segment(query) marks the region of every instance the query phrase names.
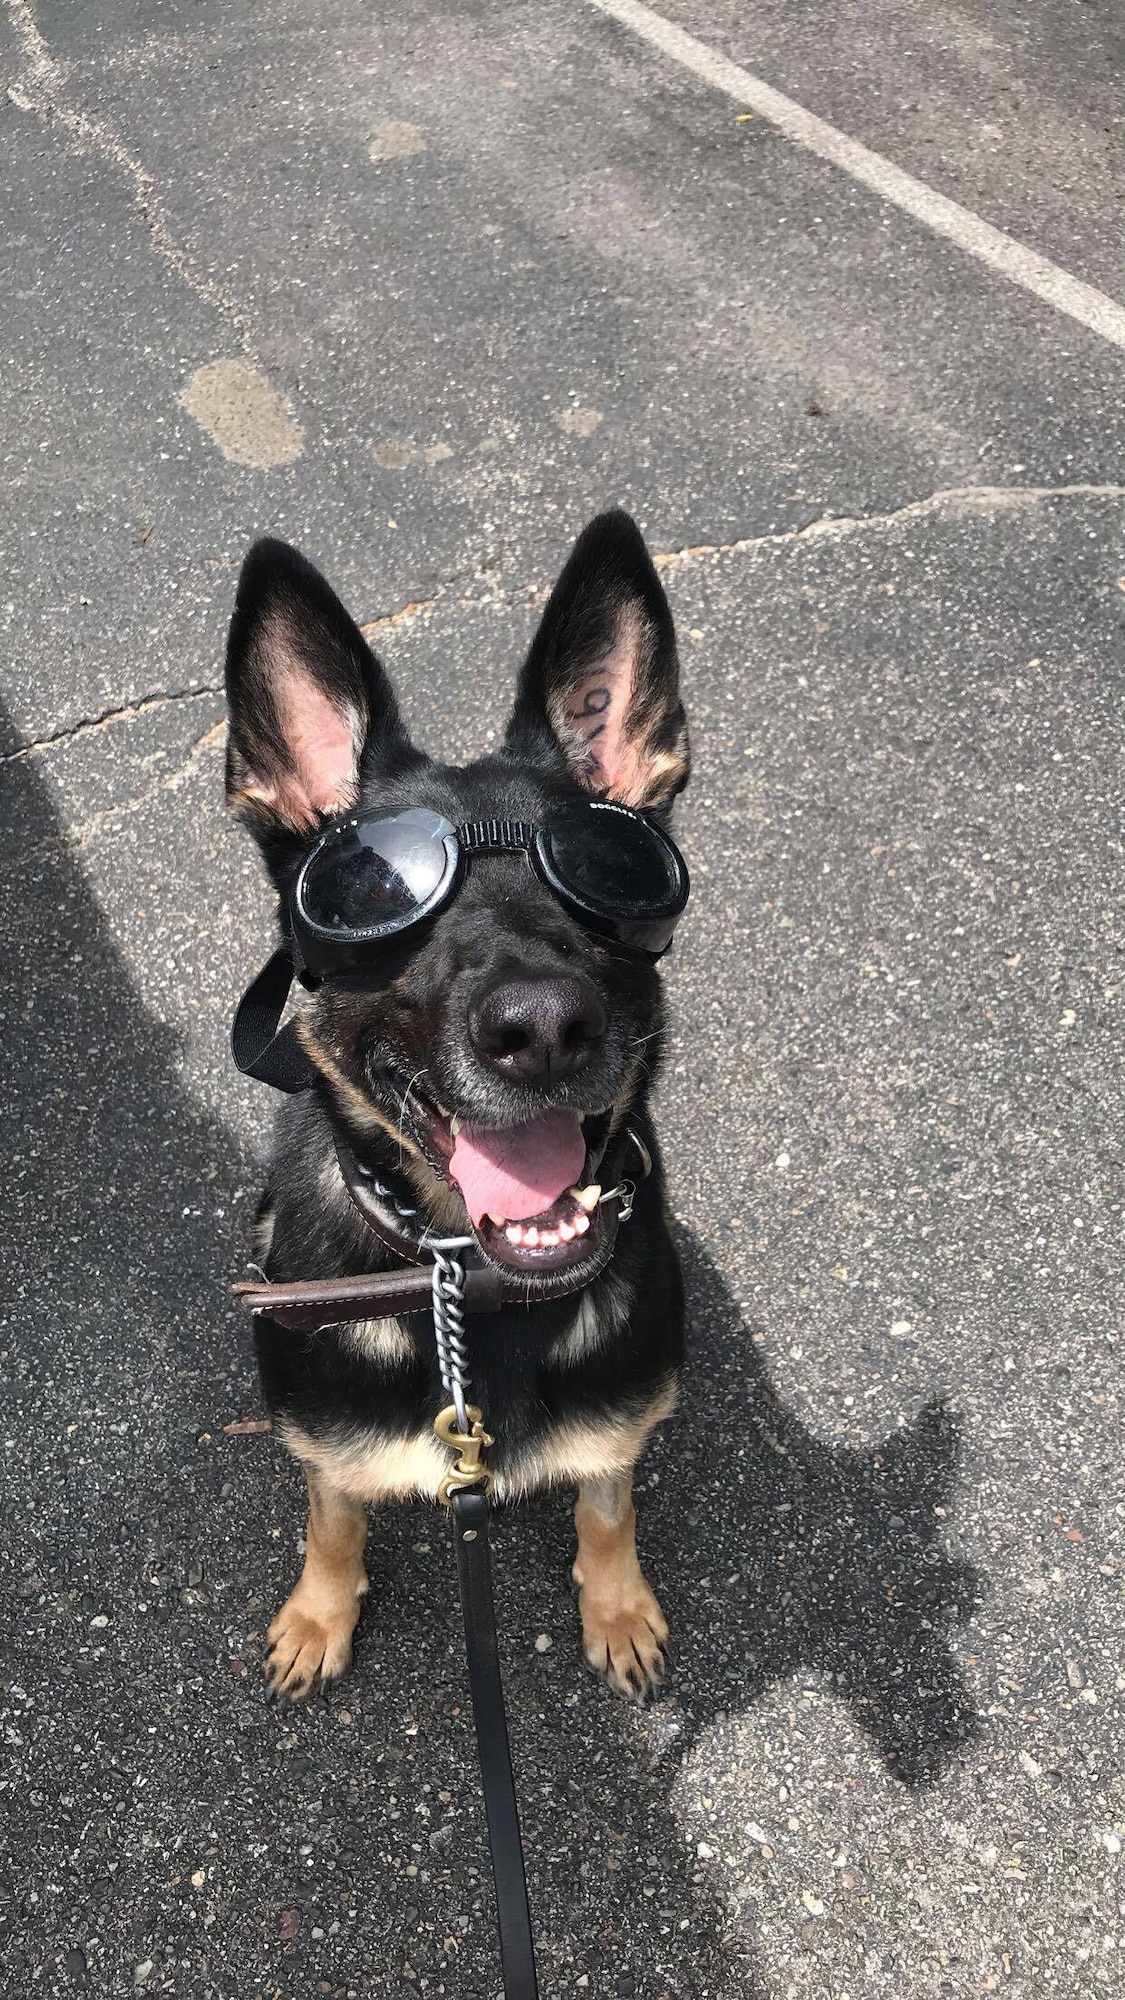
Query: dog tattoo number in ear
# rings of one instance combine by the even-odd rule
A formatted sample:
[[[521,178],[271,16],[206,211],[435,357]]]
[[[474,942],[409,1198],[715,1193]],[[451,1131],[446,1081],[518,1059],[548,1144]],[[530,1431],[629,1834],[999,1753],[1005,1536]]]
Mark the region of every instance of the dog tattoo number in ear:
[[[583,684],[576,692],[575,700],[568,712],[568,718],[586,744],[586,750],[581,760],[581,771],[584,778],[594,786],[607,781],[602,768],[598,751],[592,747],[597,739],[605,734],[612,701],[612,690],[600,677]]]

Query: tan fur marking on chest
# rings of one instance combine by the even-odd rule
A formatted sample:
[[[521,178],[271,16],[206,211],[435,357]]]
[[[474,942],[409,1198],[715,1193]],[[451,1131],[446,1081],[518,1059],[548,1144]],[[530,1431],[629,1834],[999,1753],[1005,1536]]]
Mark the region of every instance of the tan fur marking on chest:
[[[352,1437],[338,1443],[311,1438],[293,1422],[278,1424],[285,1443],[297,1458],[353,1498],[370,1503],[416,1497],[436,1498],[439,1483],[451,1460],[429,1431],[405,1438]],[[653,1428],[673,1411],[676,1399],[675,1385],[669,1384],[646,1411],[636,1418],[562,1424],[534,1449],[507,1465],[504,1476],[497,1480],[497,1497],[523,1497],[547,1487],[575,1485],[625,1472],[637,1461]]]
[[[304,1466],[312,1468],[351,1497],[367,1502],[423,1497],[436,1498],[438,1485],[451,1459],[431,1432],[404,1438],[355,1437],[339,1443],[313,1439],[290,1421],[279,1426],[285,1443]]]
[[[573,1422],[560,1425],[543,1440],[535,1451],[526,1455],[508,1470],[503,1490],[509,1495],[522,1496],[547,1487],[577,1485],[627,1472],[638,1460],[653,1429],[673,1412],[677,1397],[675,1383],[669,1383],[647,1410],[635,1418],[593,1422]]]
[[[601,1277],[597,1301],[588,1289],[581,1294],[573,1323],[554,1346],[552,1361],[557,1366],[574,1367],[579,1365],[609,1338],[623,1328],[628,1316],[628,1302],[609,1272]]]
[[[416,1358],[417,1351],[411,1338],[398,1319],[371,1319],[343,1325],[343,1338],[355,1350],[367,1358],[385,1364],[398,1364]]]

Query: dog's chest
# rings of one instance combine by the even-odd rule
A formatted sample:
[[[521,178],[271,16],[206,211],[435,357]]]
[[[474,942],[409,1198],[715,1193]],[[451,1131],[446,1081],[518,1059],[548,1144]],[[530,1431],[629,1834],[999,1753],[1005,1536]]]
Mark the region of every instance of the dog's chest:
[[[468,1395],[483,1395],[487,1426],[497,1440],[488,1456],[499,1497],[521,1497],[550,1486],[573,1485],[625,1471],[633,1463],[650,1432],[672,1409],[676,1390],[667,1378],[654,1383],[640,1406],[632,1395],[626,1412],[610,1403],[599,1409],[568,1410],[565,1397],[553,1416],[543,1412],[557,1398],[543,1394],[543,1386],[486,1376]],[[304,1423],[298,1410],[279,1415],[278,1429],[299,1460],[360,1501],[372,1502],[419,1497],[434,1499],[451,1459],[432,1431],[431,1395],[419,1399],[416,1416],[404,1422],[405,1408],[401,1403],[390,1423],[391,1410],[377,1394],[357,1400],[346,1413],[338,1408],[327,1422]],[[419,1358],[411,1336],[398,1320],[355,1323],[344,1337],[353,1354],[370,1364],[372,1382],[387,1381]],[[565,1330],[552,1345],[557,1382],[589,1358],[617,1316],[613,1304],[584,1295]]]
[[[675,1387],[668,1383],[641,1413],[565,1419],[543,1431],[533,1442],[507,1450],[498,1440],[499,1450],[487,1455],[495,1465],[495,1490],[499,1499],[522,1498],[551,1486],[575,1486],[627,1472],[636,1461],[651,1430],[671,1413],[675,1400]],[[312,1436],[289,1418],[279,1424],[285,1442],[302,1463],[357,1500],[368,1503],[417,1498],[436,1499],[440,1483],[450,1464],[450,1456],[428,1427],[408,1436],[391,1436],[374,1426],[354,1425],[345,1433]]]

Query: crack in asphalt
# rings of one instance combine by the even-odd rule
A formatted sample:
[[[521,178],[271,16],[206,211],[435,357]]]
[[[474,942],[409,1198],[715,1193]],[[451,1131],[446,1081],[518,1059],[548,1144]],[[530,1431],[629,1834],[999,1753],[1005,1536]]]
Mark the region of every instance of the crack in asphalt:
[[[720,543],[687,545],[675,550],[654,552],[653,561],[658,569],[670,570],[696,562],[818,540],[838,540],[938,515],[990,519],[1057,499],[1079,498],[1125,500],[1125,484],[1078,483],[1053,487],[969,486],[943,489],[884,513],[856,516],[824,515],[793,529]],[[0,757],[0,766],[29,758],[165,706],[223,693],[222,681],[193,688],[152,694],[80,721]],[[424,600],[409,600],[397,610],[367,620],[358,628],[367,636],[426,617],[444,601],[459,609],[483,609],[544,600],[550,586],[533,583],[479,597],[448,598],[446,592],[465,575],[462,570],[439,584],[435,594]],[[107,814],[130,808],[107,808]]]
[[[0,757],[0,766],[19,762],[87,735],[97,733],[114,724],[148,713],[165,706],[192,701],[223,692],[223,683],[219,682],[195,688],[156,693],[105,711],[93,718],[84,718],[65,728],[29,743]]]
[[[394,612],[379,615],[361,625],[359,629],[365,638],[377,632],[394,626],[432,610],[444,599],[449,586],[449,582],[440,584],[436,595],[424,600],[411,600]]]
[[[670,569],[697,559],[732,555],[819,539],[842,539],[860,532],[896,526],[903,522],[944,514],[957,516],[994,518],[997,514],[1033,507],[1055,498],[1125,499],[1125,484],[1073,484],[1054,487],[1027,487],[967,486],[944,489],[885,513],[856,516],[825,515],[814,519],[799,528],[742,539],[727,543],[691,545],[676,550],[655,553],[653,559],[657,569]]]
[[[54,122],[64,128],[80,151],[94,154],[120,168],[131,182],[133,206],[148,232],[153,247],[189,289],[224,313],[234,328],[244,353],[252,353],[249,318],[215,281],[198,271],[174,234],[164,210],[153,174],[133,155],[111,123],[82,109],[70,99],[63,69],[41,33],[29,0],[4,0],[25,58],[23,76],[6,90],[11,102],[49,126]]]

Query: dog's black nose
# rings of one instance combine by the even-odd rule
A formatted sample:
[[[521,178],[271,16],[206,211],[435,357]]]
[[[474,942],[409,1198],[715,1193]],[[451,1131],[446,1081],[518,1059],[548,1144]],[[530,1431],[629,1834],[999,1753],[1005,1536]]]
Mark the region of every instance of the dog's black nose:
[[[527,1083],[550,1083],[579,1071],[603,1042],[607,1026],[606,1011],[596,987],[586,978],[570,976],[510,981],[491,990],[470,1012],[469,1027],[473,1046],[480,1057],[505,1076]]]

